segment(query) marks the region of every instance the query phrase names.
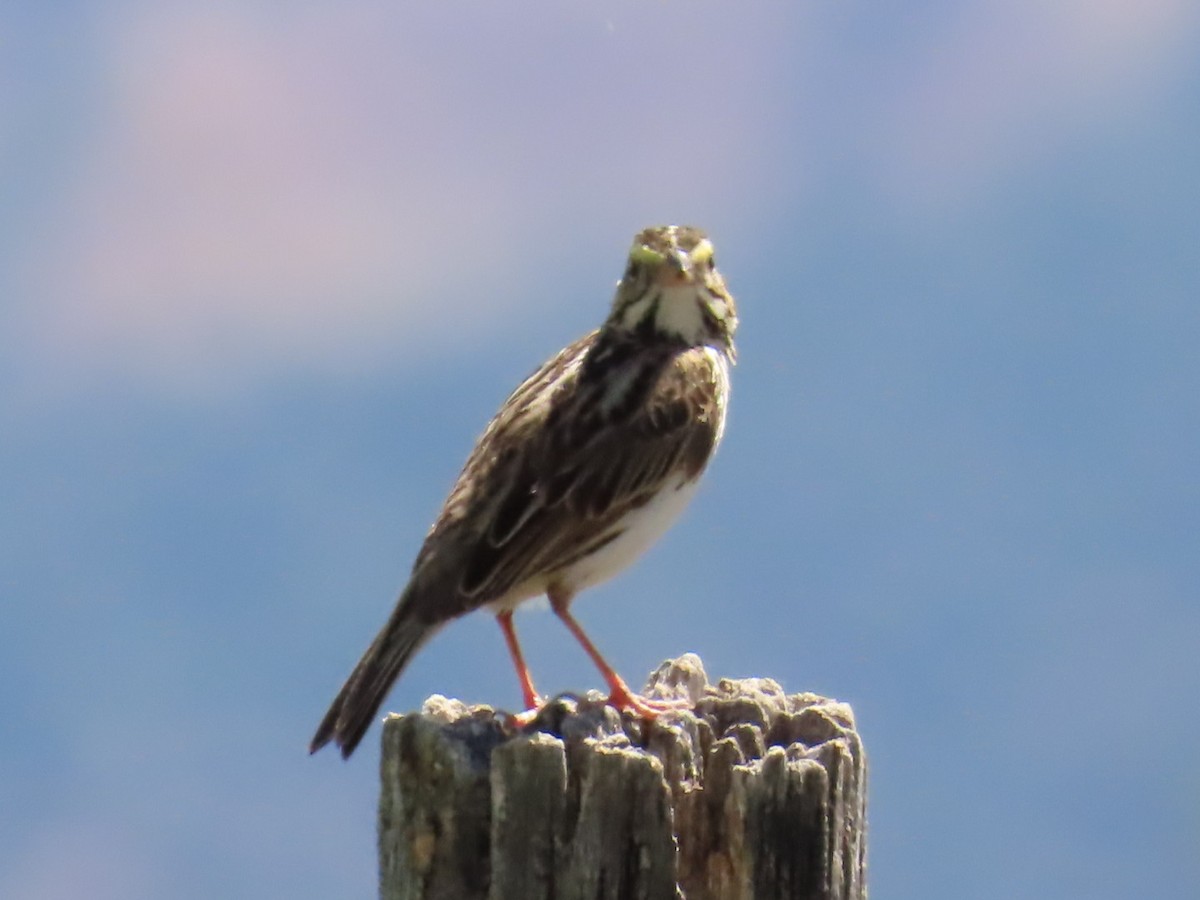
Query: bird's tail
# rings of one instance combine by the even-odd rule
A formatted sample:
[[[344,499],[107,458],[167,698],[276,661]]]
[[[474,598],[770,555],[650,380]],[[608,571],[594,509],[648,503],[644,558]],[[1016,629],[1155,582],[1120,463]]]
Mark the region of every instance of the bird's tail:
[[[314,753],[332,740],[340,749],[343,758],[349,758],[372,723],[388,692],[414,654],[440,627],[441,623],[423,621],[403,596],[388,622],[376,637],[344,684],[318,728],[310,745],[310,753]]]

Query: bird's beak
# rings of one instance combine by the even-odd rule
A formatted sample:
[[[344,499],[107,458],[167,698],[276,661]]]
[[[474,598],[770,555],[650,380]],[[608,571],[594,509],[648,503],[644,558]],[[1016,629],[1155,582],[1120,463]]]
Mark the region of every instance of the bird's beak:
[[[685,251],[677,249],[671,252],[667,256],[663,272],[663,280],[670,284],[682,284],[692,281],[692,261],[690,257]]]

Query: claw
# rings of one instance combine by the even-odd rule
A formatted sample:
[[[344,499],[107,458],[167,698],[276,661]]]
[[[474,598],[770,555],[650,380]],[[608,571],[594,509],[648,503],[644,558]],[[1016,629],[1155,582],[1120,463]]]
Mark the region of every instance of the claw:
[[[531,724],[541,712],[541,705],[536,708],[530,708],[518,713],[505,713],[504,719],[506,727],[511,730],[520,730]]]
[[[668,700],[652,699],[633,693],[619,676],[615,676],[616,680],[611,686],[612,690],[605,703],[619,710],[628,710],[648,720],[655,720],[661,713],[690,709],[692,705],[689,701],[680,699]]]

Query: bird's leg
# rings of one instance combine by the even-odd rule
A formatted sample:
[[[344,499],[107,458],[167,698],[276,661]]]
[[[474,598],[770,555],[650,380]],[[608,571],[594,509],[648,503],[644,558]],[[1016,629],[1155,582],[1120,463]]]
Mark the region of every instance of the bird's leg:
[[[513,613],[510,609],[497,614],[497,621],[504,635],[508,650],[519,679],[526,710],[536,710],[541,704],[541,700],[535,689],[529,672],[512,621]]]
[[[666,701],[654,700],[635,694],[606,661],[569,611],[571,596],[552,589],[548,595],[553,611],[573,635],[588,655],[601,674],[609,688],[610,694],[607,704],[621,710],[630,710],[647,719],[654,719],[662,712],[691,706],[685,701]]]

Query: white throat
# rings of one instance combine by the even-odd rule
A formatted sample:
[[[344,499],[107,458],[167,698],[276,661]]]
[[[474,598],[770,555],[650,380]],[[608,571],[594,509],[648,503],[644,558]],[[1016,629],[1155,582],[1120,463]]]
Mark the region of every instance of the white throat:
[[[653,311],[655,327],[658,331],[678,337],[688,344],[701,344],[707,331],[701,309],[702,300],[695,285],[685,283],[677,286],[654,287],[645,292],[638,300],[629,304],[623,312],[622,324],[632,331]]]

